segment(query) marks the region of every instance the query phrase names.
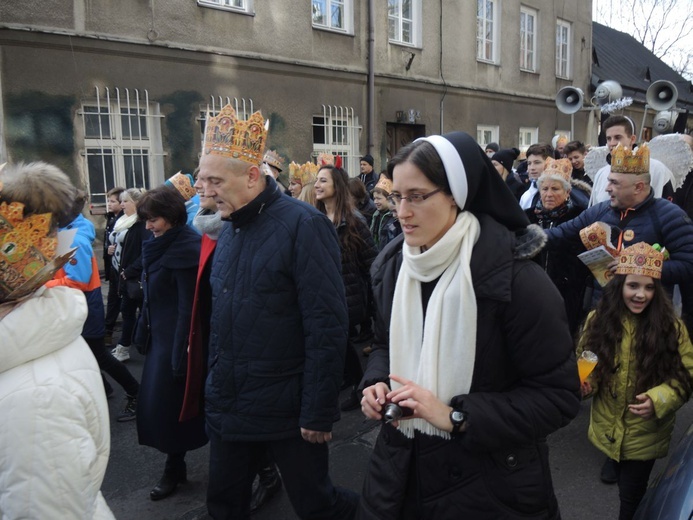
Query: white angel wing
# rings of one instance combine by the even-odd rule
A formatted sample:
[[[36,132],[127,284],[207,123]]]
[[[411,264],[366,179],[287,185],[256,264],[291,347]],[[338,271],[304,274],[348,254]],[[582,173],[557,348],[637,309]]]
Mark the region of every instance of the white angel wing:
[[[584,164],[585,174],[594,181],[597,172],[602,168],[608,164],[606,159],[609,152],[608,146],[602,146],[600,147],[592,147],[585,157]]]
[[[693,167],[693,151],[687,143],[681,139],[680,134],[665,134],[653,138],[648,144],[650,151],[651,158],[655,159],[661,162],[672,172],[673,176],[672,182],[674,191],[682,186],[687,176]]]

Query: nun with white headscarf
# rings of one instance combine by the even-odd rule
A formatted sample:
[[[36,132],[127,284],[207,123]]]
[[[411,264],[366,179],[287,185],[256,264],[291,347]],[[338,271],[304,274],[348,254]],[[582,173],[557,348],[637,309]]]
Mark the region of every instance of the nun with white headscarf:
[[[362,386],[362,411],[369,419],[387,419],[386,407],[393,402],[405,412],[403,417],[382,426],[366,476],[358,519],[394,518],[555,519],[560,517],[550,475],[546,436],[567,424],[580,411],[579,383],[573,346],[561,297],[540,266],[529,260],[545,243],[541,229],[531,225],[485,153],[470,136],[460,131],[444,135],[422,138],[401,149],[387,166],[394,185],[390,197],[404,232],[383,250],[371,269],[377,311],[375,340]]]

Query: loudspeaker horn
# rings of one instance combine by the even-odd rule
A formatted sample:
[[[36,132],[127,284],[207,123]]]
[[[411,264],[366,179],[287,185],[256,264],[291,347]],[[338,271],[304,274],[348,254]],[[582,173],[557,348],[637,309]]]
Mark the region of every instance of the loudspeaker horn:
[[[573,114],[577,112],[582,108],[584,97],[582,90],[578,88],[570,86],[567,86],[560,89],[557,94],[555,102],[559,111],[565,114]]]
[[[679,112],[666,110],[658,112],[654,117],[653,122],[653,127],[656,132],[660,134],[664,134],[672,132]]]
[[[603,105],[621,98],[623,93],[621,85],[617,82],[612,80],[607,80],[598,85],[595,92],[595,96],[599,104]]]
[[[657,80],[648,89],[646,95],[646,101],[649,106],[655,110],[660,111],[666,111],[675,105],[678,97],[678,92],[676,86],[671,82],[664,80]]]

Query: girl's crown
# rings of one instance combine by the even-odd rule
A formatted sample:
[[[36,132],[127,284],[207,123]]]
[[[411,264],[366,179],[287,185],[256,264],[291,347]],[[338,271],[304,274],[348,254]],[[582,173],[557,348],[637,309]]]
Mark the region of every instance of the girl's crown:
[[[662,268],[664,261],[664,254],[648,244],[644,242],[640,242],[623,250],[620,255],[618,265],[616,269],[616,274],[633,274],[651,277],[657,279],[661,279]]]

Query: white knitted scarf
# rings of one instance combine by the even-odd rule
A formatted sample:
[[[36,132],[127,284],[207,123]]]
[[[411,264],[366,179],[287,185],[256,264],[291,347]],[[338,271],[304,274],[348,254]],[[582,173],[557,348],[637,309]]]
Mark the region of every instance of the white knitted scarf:
[[[403,245],[403,263],[396,283],[390,327],[390,373],[409,379],[431,391],[443,402],[449,403],[453,396],[468,393],[473,375],[476,345],[477,306],[471,275],[470,262],[473,248],[479,237],[480,227],[477,218],[466,210],[458,215],[455,223],[436,244],[422,253],[419,248]],[[423,419],[400,420],[399,430],[408,437],[413,438],[414,430],[449,439],[449,433],[438,429]],[[422,306],[421,283],[433,281],[440,277],[428,303],[425,319]],[[393,382],[393,389],[401,386]]]

